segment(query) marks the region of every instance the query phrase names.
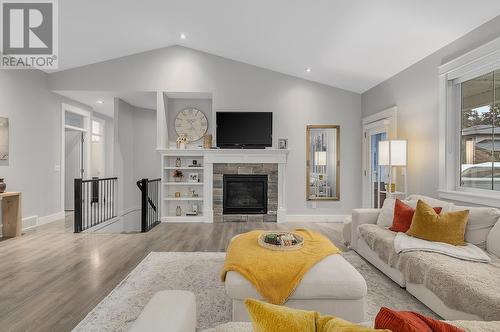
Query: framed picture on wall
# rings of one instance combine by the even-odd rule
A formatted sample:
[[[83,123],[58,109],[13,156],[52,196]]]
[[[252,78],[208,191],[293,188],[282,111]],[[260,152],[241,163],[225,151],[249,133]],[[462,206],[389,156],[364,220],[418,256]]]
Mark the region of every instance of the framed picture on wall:
[[[288,139],[282,138],[281,137],[278,141],[278,148],[281,149],[287,149],[288,147]]]

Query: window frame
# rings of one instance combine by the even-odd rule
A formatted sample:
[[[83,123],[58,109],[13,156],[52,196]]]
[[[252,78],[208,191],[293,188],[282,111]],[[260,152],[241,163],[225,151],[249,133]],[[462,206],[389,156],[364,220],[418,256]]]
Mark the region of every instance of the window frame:
[[[486,73],[500,69],[500,38],[496,39],[444,64],[439,67],[439,181],[438,194],[440,198],[449,199],[476,204],[500,207],[500,191],[475,188],[462,187],[460,174],[461,168],[460,152],[461,138],[461,83]]]

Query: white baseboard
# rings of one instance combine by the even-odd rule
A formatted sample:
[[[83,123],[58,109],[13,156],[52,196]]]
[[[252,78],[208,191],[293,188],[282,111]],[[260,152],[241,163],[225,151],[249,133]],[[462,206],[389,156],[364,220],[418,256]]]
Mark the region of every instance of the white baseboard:
[[[286,222],[326,222],[343,223],[344,221],[349,215],[292,215],[288,214],[286,217]]]
[[[38,226],[46,224],[66,218],[65,217],[65,211],[61,211],[53,214],[41,217],[38,218],[37,226],[38,224]]]
[[[60,211],[46,216],[40,217],[37,215],[32,216],[28,217],[22,219],[22,230],[26,230],[39,226],[46,224],[66,218],[65,217],[65,213],[64,211]]]

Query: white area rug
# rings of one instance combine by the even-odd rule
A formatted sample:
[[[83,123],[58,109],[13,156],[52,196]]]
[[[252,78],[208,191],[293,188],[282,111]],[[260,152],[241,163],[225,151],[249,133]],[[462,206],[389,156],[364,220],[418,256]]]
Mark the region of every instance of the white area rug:
[[[198,327],[202,329],[212,327],[231,320],[231,303],[229,298],[225,295],[224,286],[220,279],[220,274],[223,264],[225,253],[212,253],[198,252],[194,253],[154,252],[148,255],[119,285],[81,321],[74,331],[126,331],[137,317],[154,293],[161,290],[174,289],[188,290],[194,292],[197,300],[198,320]],[[382,305],[400,310],[411,310],[436,317],[431,311],[412,296],[373,267],[367,263],[353,251],[349,251],[342,254],[365,278],[368,284],[367,313],[367,319],[373,319]]]

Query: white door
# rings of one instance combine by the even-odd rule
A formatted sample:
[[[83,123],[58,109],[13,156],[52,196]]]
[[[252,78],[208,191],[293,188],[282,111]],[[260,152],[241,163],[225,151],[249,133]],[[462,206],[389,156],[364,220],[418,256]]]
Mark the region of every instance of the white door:
[[[374,123],[364,125],[363,132],[364,169],[363,172],[363,207],[373,208],[377,208],[381,206],[385,197],[383,195],[379,198],[378,192],[383,185],[384,184],[379,184],[378,149],[378,141],[387,140],[389,136],[388,131],[388,123],[385,119]]]
[[[62,104],[62,137],[63,141],[62,148],[62,161],[63,169],[61,181],[62,184],[61,189],[63,206],[65,210],[74,210],[74,178],[80,178],[84,179],[89,178],[90,168],[89,157],[90,146],[88,137],[90,129],[90,113],[66,104]]]

